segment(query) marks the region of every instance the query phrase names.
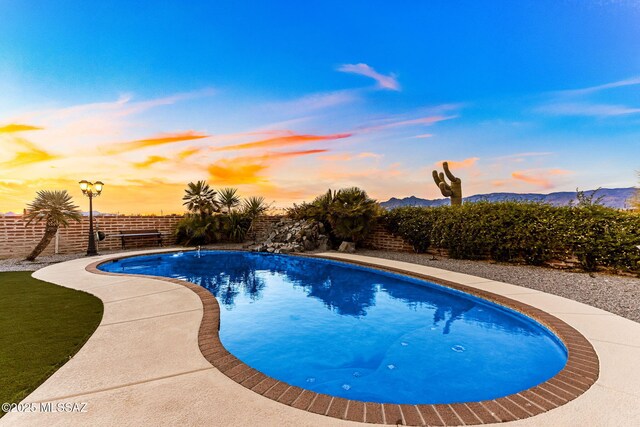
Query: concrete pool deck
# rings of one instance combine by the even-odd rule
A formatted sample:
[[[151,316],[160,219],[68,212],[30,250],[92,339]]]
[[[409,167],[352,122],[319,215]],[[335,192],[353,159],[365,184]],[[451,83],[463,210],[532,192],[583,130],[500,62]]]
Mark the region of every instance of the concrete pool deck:
[[[236,383],[214,367],[203,356],[198,345],[198,333],[203,313],[203,305],[197,294],[184,286],[158,279],[93,274],[85,270],[88,264],[121,256],[112,255],[79,259],[47,267],[34,273],[35,278],[91,293],[102,299],[105,307],[104,316],[98,329],[79,352],[27,398],[23,402],[87,403],[84,413],[9,413],[0,420],[0,425],[217,425],[338,426],[373,425],[344,421],[296,409],[264,397]],[[526,288],[435,268],[370,257],[332,253],[317,255],[335,259],[363,262],[381,267],[421,274],[491,292],[534,306],[559,318],[578,330],[591,342],[600,360],[599,378],[586,392],[563,406],[526,419],[495,425],[524,426],[552,425],[557,426],[606,426],[633,425],[640,417],[640,324],[574,301]],[[139,253],[165,252],[147,250]],[[122,257],[136,254],[127,252]]]

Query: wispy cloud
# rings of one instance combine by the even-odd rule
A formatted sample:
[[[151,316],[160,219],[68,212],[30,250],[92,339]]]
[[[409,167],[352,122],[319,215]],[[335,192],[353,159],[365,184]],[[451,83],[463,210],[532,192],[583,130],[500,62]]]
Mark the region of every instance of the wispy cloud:
[[[346,153],[338,153],[324,156],[320,156],[319,159],[326,161],[350,161],[356,159],[362,159],[371,158],[378,159],[383,157],[383,155],[371,152],[363,152],[358,154]]]
[[[134,95],[126,94],[120,95],[116,101],[99,102],[76,105],[61,108],[38,111],[31,113],[26,113],[26,117],[34,116],[45,117],[49,120],[61,120],[77,118],[78,116],[82,116],[102,114],[108,114],[114,117],[121,117],[140,113],[156,107],[171,105],[181,101],[194,99],[211,96],[216,93],[214,89],[210,88],[205,88],[192,91],[179,93],[162,97],[139,101],[135,101]]]
[[[375,69],[368,65],[363,63],[356,64],[342,64],[337,70],[341,72],[352,73],[368,77],[373,79],[377,82],[377,86],[381,89],[400,91],[400,86],[394,74],[384,75],[375,71]]]
[[[161,162],[165,162],[169,160],[167,157],[154,155],[153,156],[149,156],[145,161],[139,162],[134,163],[134,167],[144,169]]]
[[[569,95],[569,96],[590,94],[604,90],[611,89],[628,86],[640,85],[640,76],[630,78],[617,81],[594,86],[578,89],[560,91],[555,93],[562,95]]]
[[[253,141],[239,144],[229,145],[217,148],[213,151],[227,151],[251,149],[270,148],[277,148],[294,145],[298,145],[322,141],[327,141],[341,139],[351,137],[352,133],[346,133],[326,135],[297,134],[289,131],[287,135]]]
[[[360,128],[359,131],[365,132],[370,131],[375,131],[401,127],[414,126],[420,125],[425,126],[430,126],[436,123],[457,118],[457,115],[450,115],[448,116],[438,115],[433,116],[421,117],[413,119],[405,119],[399,120],[395,119],[386,119],[380,124],[376,124]]]
[[[640,76],[636,76],[631,78],[584,88],[552,92],[548,101],[534,110],[544,114],[560,116],[608,117],[625,116],[640,113],[640,108],[616,103],[597,102],[592,99],[601,92],[613,89],[640,85]]]
[[[512,178],[526,183],[535,185],[545,189],[553,188],[553,185],[550,180],[542,176],[538,175],[533,175],[524,171],[513,171],[512,174]]]
[[[624,105],[602,104],[583,102],[575,102],[571,103],[565,102],[556,102],[538,107],[537,111],[548,114],[563,116],[584,116],[605,117],[631,115],[640,113],[640,108],[629,107]]]
[[[184,160],[202,151],[202,148],[196,147],[191,147],[178,152],[177,155],[178,159],[183,160]]]
[[[341,105],[349,104],[359,99],[357,90],[343,90],[312,94],[303,96],[299,98],[287,101],[265,104],[268,109],[276,109],[281,113],[285,113],[291,115],[298,115],[324,109],[331,108]]]
[[[548,156],[554,154],[553,152],[521,152],[523,153],[518,153],[507,155],[496,157],[493,159],[498,160],[511,160],[520,161],[525,158],[534,157],[539,157]]]
[[[560,169],[549,169],[547,170],[534,170],[514,171],[511,175],[513,179],[537,186],[543,189],[550,189],[555,187],[555,183],[551,181],[550,177],[570,174],[571,171]]]
[[[42,130],[44,128],[29,125],[13,123],[0,127],[0,134],[16,133],[18,132],[38,130]]]
[[[451,169],[464,169],[472,167],[476,164],[479,159],[478,157],[472,157],[468,158],[459,161],[453,160],[442,160],[433,164],[437,168],[442,167],[442,162],[447,161]]]
[[[53,160],[58,158],[58,156],[50,153],[40,148],[28,140],[22,138],[14,137],[11,141],[19,147],[15,152],[13,158],[1,164],[4,168],[13,168],[27,165],[35,163]]]
[[[206,138],[210,136],[206,134],[196,132],[192,130],[183,132],[166,134],[161,134],[147,139],[143,139],[119,143],[114,144],[103,148],[103,151],[108,154],[118,154],[148,147],[168,144],[178,142]]]

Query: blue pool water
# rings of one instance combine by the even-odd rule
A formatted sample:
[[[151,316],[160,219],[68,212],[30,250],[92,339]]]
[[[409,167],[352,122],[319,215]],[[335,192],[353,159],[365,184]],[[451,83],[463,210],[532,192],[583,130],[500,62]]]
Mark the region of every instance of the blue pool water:
[[[364,401],[413,404],[466,402],[497,398],[529,388],[550,378],[562,369],[567,359],[566,349],[552,333],[533,320],[490,302],[421,280],[338,262],[292,256],[219,251],[205,251],[143,256],[103,264],[100,269],[111,272],[154,275],[183,279],[203,286],[215,295],[221,306],[220,338],[226,349],[247,364],[276,379],[321,393]]]

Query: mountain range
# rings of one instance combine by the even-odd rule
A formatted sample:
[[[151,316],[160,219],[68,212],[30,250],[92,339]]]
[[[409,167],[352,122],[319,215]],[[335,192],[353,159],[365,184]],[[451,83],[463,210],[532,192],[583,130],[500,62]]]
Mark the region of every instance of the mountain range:
[[[548,194],[528,193],[494,193],[475,195],[463,198],[463,202],[470,203],[481,201],[495,202],[504,201],[526,201],[547,203],[556,206],[560,206],[567,205],[572,202],[577,203],[577,192],[556,192]],[[627,188],[617,188],[611,189],[603,188],[596,190],[589,190],[584,192],[586,196],[590,196],[595,192],[594,200],[601,198],[600,203],[606,206],[619,209],[627,209],[631,206],[629,200],[634,196],[637,189],[633,187]],[[424,199],[412,196],[400,199],[393,197],[386,201],[379,204],[386,209],[407,206],[414,206],[435,207],[449,204],[449,199],[445,198],[439,199]]]

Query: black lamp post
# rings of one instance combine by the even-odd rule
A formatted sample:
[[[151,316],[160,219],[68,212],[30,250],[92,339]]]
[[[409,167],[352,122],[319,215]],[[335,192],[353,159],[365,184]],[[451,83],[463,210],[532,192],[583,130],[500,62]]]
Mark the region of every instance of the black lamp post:
[[[102,191],[104,185],[101,181],[97,181],[94,183],[83,180],[79,182],[79,184],[83,194],[89,198],[89,222],[90,220],[89,229],[89,239],[88,243],[87,256],[98,255],[96,244],[94,231],[93,224],[93,215],[92,198],[100,195]]]

